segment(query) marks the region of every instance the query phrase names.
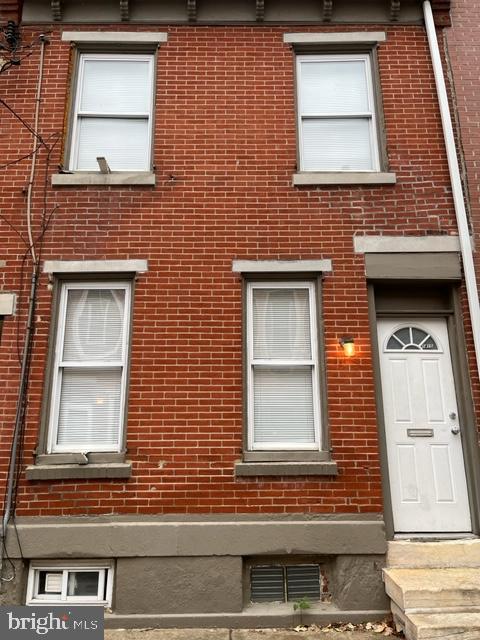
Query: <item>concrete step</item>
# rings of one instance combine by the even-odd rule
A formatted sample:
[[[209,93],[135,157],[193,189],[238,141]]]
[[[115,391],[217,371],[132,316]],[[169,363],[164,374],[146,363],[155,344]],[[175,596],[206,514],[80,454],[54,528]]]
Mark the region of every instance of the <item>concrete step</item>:
[[[408,614],[409,610],[416,610],[427,611],[431,609],[460,608],[467,611],[469,607],[480,607],[480,570],[473,568],[465,568],[435,568],[431,569],[413,568],[389,568],[383,570],[386,592],[397,606]]]
[[[436,639],[447,640],[478,640],[480,637],[480,613],[460,612],[462,613],[409,614],[406,616],[405,633],[407,640],[432,640]]]
[[[478,640],[480,636],[480,611],[475,612],[469,611],[447,612],[441,611],[426,613],[415,613],[402,611],[392,601],[392,613],[397,631],[403,631],[407,640],[435,640],[436,638],[444,640]]]
[[[393,541],[388,543],[387,565],[390,567],[419,568],[454,567],[480,567],[480,539],[461,539],[459,540],[431,541],[433,542]]]

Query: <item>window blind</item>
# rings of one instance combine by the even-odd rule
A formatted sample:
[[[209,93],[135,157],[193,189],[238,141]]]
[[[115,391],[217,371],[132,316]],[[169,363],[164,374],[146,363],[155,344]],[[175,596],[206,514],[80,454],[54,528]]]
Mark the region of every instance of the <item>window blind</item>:
[[[303,124],[303,145],[304,171],[319,171],[369,170],[373,167],[370,143],[370,124],[368,119],[333,119],[326,118],[319,120],[305,120]]]
[[[249,283],[249,303],[251,307],[248,314],[249,322],[249,407],[250,437],[253,448],[267,449],[298,448],[314,449],[318,441],[318,411],[315,407],[319,397],[315,390],[316,378],[316,347],[314,341],[315,311],[313,286],[306,283],[297,285],[293,283]]]
[[[302,105],[302,114],[314,116],[319,114],[328,115],[333,115],[359,113],[364,113],[370,110],[368,95],[367,80],[365,68],[365,61],[361,60],[356,61],[342,60],[323,61],[319,60],[313,61],[304,60],[302,64],[301,81]]]
[[[86,59],[84,63],[82,88],[79,112],[92,112],[98,114],[124,114],[141,113],[148,114],[150,110],[150,64],[148,60],[102,59]]]
[[[52,412],[50,426],[52,451],[115,451],[119,448],[124,399],[126,356],[129,307],[129,283],[101,284],[93,283],[88,285],[65,283],[62,288],[61,307],[57,340],[57,354],[53,386]]]
[[[337,55],[298,56],[298,77],[300,144],[301,169],[305,171],[369,171],[378,169],[378,153],[376,142],[374,103],[371,82],[370,60],[367,54]]]
[[[88,171],[99,171],[96,157],[105,157],[111,170],[126,171],[144,171],[150,169],[151,141],[151,117],[153,105],[153,55],[119,54],[83,54],[80,59],[79,72],[73,132],[71,164],[73,169]]]
[[[81,118],[78,125],[78,152],[77,169],[87,171],[99,171],[99,166],[96,157],[105,157],[111,170],[140,171],[147,169],[147,159],[149,155],[149,125],[147,119],[93,118]]]
[[[97,289],[74,289],[68,291],[63,349],[63,361],[122,361],[122,345],[124,322],[125,290]]]
[[[315,431],[313,402],[312,367],[302,367],[275,368],[254,367],[254,409],[255,441],[259,443],[275,442],[292,443],[315,443]]]
[[[98,447],[104,445],[110,447],[118,442],[118,437],[120,413],[121,367],[114,369],[85,369],[65,368],[62,373],[57,439],[57,444],[61,446],[74,446],[89,451],[92,446]]]
[[[311,347],[309,301],[309,291],[304,289],[256,289],[253,293],[253,354],[255,359],[311,359]]]

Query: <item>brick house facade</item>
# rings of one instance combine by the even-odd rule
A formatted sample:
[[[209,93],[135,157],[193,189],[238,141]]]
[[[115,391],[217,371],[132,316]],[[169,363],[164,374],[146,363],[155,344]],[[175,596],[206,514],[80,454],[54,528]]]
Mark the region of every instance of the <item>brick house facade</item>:
[[[215,3],[173,2],[161,10],[148,3],[100,3],[88,13],[75,2],[24,2],[18,37],[26,55],[2,74],[2,139],[1,205],[2,251],[0,289],[17,295],[16,316],[4,316],[1,349],[2,362],[1,479],[7,485],[32,268],[28,247],[28,206],[39,269],[26,417],[22,424],[3,571],[16,577],[4,592],[5,602],[72,601],[81,596],[111,607],[110,626],[288,625],[296,595],[295,571],[314,603],[308,614],[312,620],[359,619],[383,614],[389,607],[380,580],[387,540],[395,534],[478,532],[477,438],[473,416],[478,386],[456,220],[437,94],[420,3],[371,2],[365,15],[351,3],[305,3],[296,7],[251,1],[220,8]],[[446,511],[415,519],[425,509],[420,464],[433,422],[453,430],[460,417],[464,440],[436,441],[431,490]],[[434,3],[439,36],[449,3]],[[40,99],[35,154],[31,142],[38,86]],[[355,356],[346,357],[341,341],[353,337]],[[397,441],[391,432],[400,427],[411,440]],[[31,190],[28,186],[33,156],[37,165]],[[319,95],[330,97],[317,108]]]

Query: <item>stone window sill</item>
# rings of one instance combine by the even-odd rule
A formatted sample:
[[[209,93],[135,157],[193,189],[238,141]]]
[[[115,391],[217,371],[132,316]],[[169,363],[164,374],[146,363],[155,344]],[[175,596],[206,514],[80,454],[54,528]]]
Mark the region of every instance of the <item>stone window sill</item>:
[[[328,451],[308,450],[292,450],[288,451],[282,450],[248,450],[243,452],[243,458],[242,462],[248,463],[252,462],[256,463],[285,462],[298,462],[302,463],[309,462],[331,462],[331,456]]]
[[[49,480],[72,479],[81,479],[100,478],[109,479],[128,478],[131,476],[132,468],[131,462],[85,464],[44,464],[28,465],[26,469],[26,476],[27,480]]]
[[[73,186],[128,186],[132,185],[141,186],[155,186],[156,178],[154,172],[123,172],[122,171],[109,173],[91,172],[80,172],[52,174],[52,187]]]
[[[348,184],[369,185],[385,184],[390,185],[396,184],[396,173],[376,172],[325,172],[301,172],[293,174],[293,186],[338,185]]]
[[[337,463],[333,461],[313,462],[296,462],[237,462],[235,465],[235,477],[266,476],[336,476],[338,473]]]

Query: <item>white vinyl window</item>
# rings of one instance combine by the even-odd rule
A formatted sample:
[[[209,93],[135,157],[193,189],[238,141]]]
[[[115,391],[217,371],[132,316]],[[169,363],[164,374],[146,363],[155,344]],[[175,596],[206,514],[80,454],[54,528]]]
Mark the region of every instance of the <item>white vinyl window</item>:
[[[351,54],[347,55],[297,55],[297,92],[300,171],[380,171],[380,165],[371,63],[370,54]]]
[[[81,54],[79,60],[77,86],[74,110],[70,162],[70,169],[81,171],[99,171],[98,157],[105,158],[111,171],[149,171],[151,167],[151,156],[154,55],[128,54]]]
[[[128,282],[81,283],[63,283],[60,300],[54,367],[53,372],[48,452],[117,452],[121,450],[122,442],[125,400],[131,290]]]
[[[26,604],[57,604],[70,603],[76,605],[98,605],[111,606],[113,583],[113,571],[111,563],[102,564],[94,566],[72,565],[68,566],[62,565],[57,566],[38,564],[33,563],[30,567],[28,579]]]
[[[248,427],[249,450],[318,450],[320,446],[320,410],[315,285],[309,282],[249,282],[247,286]]]

